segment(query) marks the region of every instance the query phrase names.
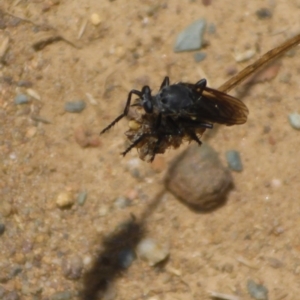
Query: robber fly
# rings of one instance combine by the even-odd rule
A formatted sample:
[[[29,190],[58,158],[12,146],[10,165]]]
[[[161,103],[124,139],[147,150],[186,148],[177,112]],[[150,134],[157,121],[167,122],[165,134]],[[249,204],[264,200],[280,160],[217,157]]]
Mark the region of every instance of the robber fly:
[[[139,111],[139,115],[134,117],[129,123],[129,129],[126,134],[131,144],[122,154],[125,155],[133,148],[137,148],[141,159],[152,161],[157,153],[163,153],[170,147],[177,148],[185,141],[195,141],[201,146],[200,138],[204,131],[213,127],[213,123],[225,124],[226,125],[242,124],[247,121],[248,109],[241,101],[227,94],[233,88],[252,74],[265,66],[271,61],[275,59],[293,47],[299,44],[300,40],[300,33],[276,47],[266,53],[253,63],[248,66],[223,84],[218,90],[207,87],[205,78],[195,84],[185,83],[169,84],[169,77],[165,78],[158,93],[153,96],[149,86],[144,86],[141,91],[135,90],[131,90],[128,96],[125,108],[122,114],[100,132],[103,133],[109,129],[125,116],[127,116],[130,108],[134,107]],[[131,105],[131,99],[133,95],[138,96],[138,100]]]
[[[207,81],[203,79],[194,84],[180,82],[175,84],[170,84],[169,77],[165,77],[157,94],[153,96],[149,86],[144,86],[141,91],[133,90],[129,92],[124,111],[111,123],[101,131],[101,134],[107,131],[120,120],[128,115],[130,107],[136,107],[140,112],[140,116],[134,119],[135,125],[130,127],[126,134],[132,144],[121,154],[125,155],[134,147],[138,148],[142,159],[148,157],[151,162],[157,153],[164,153],[167,148],[172,147],[177,148],[185,140],[194,141],[201,145],[200,137],[206,129],[213,129],[213,123],[229,125],[242,124],[246,122],[248,113],[247,107],[238,99],[217,90],[206,87]],[[132,104],[132,95],[138,96],[138,99]]]

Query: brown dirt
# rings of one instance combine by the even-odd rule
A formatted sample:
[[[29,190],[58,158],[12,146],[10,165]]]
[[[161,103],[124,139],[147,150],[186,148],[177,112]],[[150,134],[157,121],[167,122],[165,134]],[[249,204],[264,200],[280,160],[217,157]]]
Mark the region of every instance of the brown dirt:
[[[135,178],[128,169],[128,163],[138,156],[134,150],[125,158],[118,156],[125,146],[124,127],[127,121],[122,121],[101,138],[99,147],[81,149],[73,136],[80,126],[95,135],[119,113],[130,89],[139,88],[146,83],[154,89],[158,88],[165,75],[169,75],[172,82],[181,81],[197,82],[202,77],[207,78],[211,87],[218,87],[229,78],[225,71],[234,67],[240,70],[264,53],[299,31],[300,2],[296,0],[211,1],[212,5],[204,6],[201,1],[98,1],[94,0],[84,1],[19,1],[3,0],[0,5],[3,10],[25,19],[21,22],[7,14],[1,15],[1,39],[9,36],[9,46],[0,70],[0,102],[1,212],[6,231],[0,238],[0,257],[1,273],[21,264],[23,271],[18,275],[0,284],[5,290],[18,292],[20,299],[45,299],[60,291],[71,291],[74,299],[81,299],[79,294],[94,287],[89,279],[103,276],[103,269],[95,270],[92,276],[72,281],[63,276],[61,262],[75,255],[85,260],[84,273],[96,266],[89,262],[105,251],[104,236],[114,233],[117,226],[129,219],[131,213],[138,217],[147,215],[146,234],[171,244],[170,258],[164,269],[153,269],[137,259],[129,269],[116,275],[110,270],[110,293],[117,293],[114,299],[209,299],[209,291],[240,295],[240,299],[250,299],[246,286],[247,280],[252,279],[265,285],[269,291],[269,299],[298,299],[300,263],[299,194],[299,132],[292,129],[287,120],[288,113],[299,110],[299,63],[297,50],[283,57],[278,75],[275,79],[254,85],[243,98],[250,111],[249,120],[245,125],[221,128],[209,141],[224,160],[225,150],[234,149],[240,151],[244,166],[243,173],[234,173],[235,188],[230,194],[226,205],[210,214],[195,214],[166,191],[162,201],[151,211],[150,206],[155,196],[163,187],[161,181],[163,174],[154,172],[151,165],[141,161],[138,167],[142,178]],[[174,54],[172,49],[176,34],[192,22],[202,17],[216,26],[216,34],[205,34],[207,59],[200,63],[194,63],[193,53]],[[13,102],[16,93],[26,90],[15,85],[19,80],[29,80],[41,98],[23,106],[16,106]],[[83,190],[88,192],[86,203],[82,207],[75,203],[71,209],[61,210],[56,205],[57,194],[68,190],[74,197]],[[88,107],[80,114],[64,113],[64,102],[77,99],[85,99]],[[235,63],[233,52],[242,52],[249,48],[257,49],[256,55],[247,62]],[[39,51],[35,51],[31,46],[45,37],[61,36],[67,40],[55,41]],[[132,205],[124,209],[116,209],[113,204],[118,195],[132,198]],[[269,7],[273,13],[272,19],[259,20],[255,12],[262,7]],[[186,147],[168,152],[159,163],[167,163]],[[99,26],[93,26],[89,20],[92,13],[98,13],[102,21]],[[50,124],[34,121],[31,117],[32,113],[48,120]],[[79,40],[78,34],[85,23],[85,29]],[[88,93],[96,100],[93,104],[88,99]],[[42,286],[41,295],[35,290]]]

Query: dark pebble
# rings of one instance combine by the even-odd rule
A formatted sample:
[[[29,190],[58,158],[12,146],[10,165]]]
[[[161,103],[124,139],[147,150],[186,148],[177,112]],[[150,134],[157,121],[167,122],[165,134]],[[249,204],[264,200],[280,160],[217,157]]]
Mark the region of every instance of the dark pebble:
[[[20,298],[17,292],[16,291],[13,291],[9,292],[1,299],[6,300],[19,300]]]
[[[257,18],[258,17],[260,19],[268,19],[272,17],[272,12],[267,8],[262,8],[256,11]]]
[[[243,170],[243,166],[242,164],[240,155],[238,151],[234,150],[230,150],[226,152],[226,158],[228,165],[229,168],[234,171],[240,172]]]
[[[64,291],[62,292],[58,292],[54,294],[49,298],[52,300],[67,300],[72,299],[72,295],[70,291]]]
[[[180,52],[187,51],[198,50],[202,47],[203,43],[203,35],[206,25],[206,20],[204,19],[200,19],[189,26],[177,36],[177,39],[174,48],[174,52]]]
[[[253,280],[249,279],[247,282],[247,287],[248,291],[251,296],[252,297],[257,300],[268,300],[268,289],[264,286],[260,284],[256,284]]]
[[[234,269],[234,268],[233,264],[229,263],[225,263],[222,267],[221,269],[223,272],[232,273]]]
[[[125,249],[121,251],[120,251],[118,255],[118,261],[120,266],[125,269],[129,267],[135,259],[136,257],[134,251],[131,250],[133,249]]]
[[[217,153],[207,144],[203,144],[201,147],[194,145],[190,147],[179,156],[171,165],[167,173],[165,181],[166,188],[190,207],[199,210],[206,210],[214,208],[221,205],[224,201],[226,197],[226,192],[232,185],[232,177],[228,169],[223,166],[220,161]]]
[[[82,100],[79,100],[77,101],[66,102],[65,104],[65,108],[64,106],[65,111],[73,113],[78,113],[82,112],[85,108],[86,107],[86,103]]]
[[[29,99],[27,95],[23,94],[19,94],[15,97],[14,101],[15,105],[18,105],[25,104],[29,103]]]
[[[114,202],[114,207],[118,209],[123,209],[131,205],[131,201],[127,197],[121,196],[117,198]]]
[[[12,266],[14,267],[10,270],[10,275],[9,273],[10,278],[12,278],[16,276],[22,272],[23,270],[23,268],[21,266],[17,265],[16,266]]]
[[[199,62],[203,61],[206,57],[207,56],[206,53],[202,52],[198,52],[194,54],[194,58],[195,62]]]
[[[269,257],[268,260],[270,266],[276,269],[280,268],[284,266],[283,262],[277,259],[278,258]]]
[[[65,277],[72,280],[76,280],[80,278],[82,273],[83,267],[83,262],[81,257],[79,256],[74,256],[67,259],[64,259],[62,263],[62,272]]]
[[[5,225],[2,223],[0,223],[0,237],[5,231]]]

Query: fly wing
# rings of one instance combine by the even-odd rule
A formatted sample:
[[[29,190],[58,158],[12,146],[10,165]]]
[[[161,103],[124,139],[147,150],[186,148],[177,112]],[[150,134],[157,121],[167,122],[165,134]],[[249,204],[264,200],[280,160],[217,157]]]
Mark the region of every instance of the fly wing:
[[[194,84],[186,84],[193,92],[197,94],[198,98],[193,109],[189,111],[189,114],[198,119],[205,120],[210,122],[228,125],[242,124],[246,122],[249,111],[245,104],[240,100],[234,97],[220,91],[211,88],[205,87],[201,94],[201,88]]]

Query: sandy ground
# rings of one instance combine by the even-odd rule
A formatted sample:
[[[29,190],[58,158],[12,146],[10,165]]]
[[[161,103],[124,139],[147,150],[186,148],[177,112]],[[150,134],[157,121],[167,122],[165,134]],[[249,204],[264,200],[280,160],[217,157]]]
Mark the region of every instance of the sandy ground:
[[[103,293],[107,299],[210,299],[209,291],[235,295],[240,299],[251,299],[247,289],[247,281],[251,279],[269,289],[269,299],[298,299],[300,263],[299,190],[299,132],[291,128],[287,118],[288,114],[299,110],[300,93],[298,76],[300,71],[299,53],[297,49],[282,57],[279,73],[274,79],[252,86],[242,98],[250,110],[249,120],[244,126],[222,127],[209,142],[219,153],[225,164],[225,153],[229,148],[240,151],[244,166],[244,172],[233,174],[235,187],[229,195],[226,205],[210,213],[198,214],[190,210],[169,193],[164,191],[159,204],[151,210],[152,199],[163,189],[161,168],[186,147],[166,153],[159,161],[157,173],[150,164],[140,161],[137,167],[141,176],[133,176],[130,167],[138,157],[135,150],[123,159],[119,154],[125,147],[124,127],[127,121],[121,122],[97,141],[97,134],[121,111],[129,90],[148,84],[155,90],[159,87],[164,76],[169,75],[172,82],[181,81],[195,82],[204,77],[208,79],[210,86],[216,88],[229,79],[228,70],[240,70],[264,53],[299,31],[300,2],[296,0],[211,1],[211,5],[204,6],[200,0],[192,1],[98,1],[94,0],[28,1],[2,0],[0,6],[5,13],[0,14],[1,41],[9,37],[8,48],[2,60],[0,72],[0,156],[1,160],[0,193],[0,221],[6,228],[0,239],[0,285],[3,299],[63,299],[58,292],[71,292],[69,299],[100,299]],[[149,267],[144,261],[135,260],[131,267],[123,271],[115,269],[106,262],[105,254],[110,253],[113,243],[133,245],[144,235],[170,244],[170,259],[160,268]],[[217,28],[214,34],[205,33],[207,58],[196,64],[192,53],[173,54],[173,46],[177,33],[202,16]],[[72,199],[87,190],[87,200],[81,207],[76,200],[71,209],[62,210],[55,205],[58,195],[65,192]],[[40,97],[23,106],[13,104],[17,93],[28,93],[27,86],[20,87],[20,81],[26,81]],[[74,137],[84,127],[94,138],[96,147],[81,148]],[[64,102],[84,99],[88,105],[81,114],[64,113]],[[255,49],[256,53],[248,62],[236,63],[233,53],[243,53],[248,49]],[[43,39],[58,36],[63,39],[49,44],[36,52],[32,46]],[[131,199],[131,205],[121,210],[113,204],[120,195]],[[272,11],[272,17],[261,21],[255,12],[264,6]],[[90,16],[97,12],[101,21],[98,26],[91,25]],[[76,270],[72,280],[64,263],[69,261]],[[133,223],[131,214],[146,221]],[[117,227],[125,222],[131,222],[129,227]],[[21,21],[7,13],[24,18]],[[112,235],[114,240],[103,239]]]

